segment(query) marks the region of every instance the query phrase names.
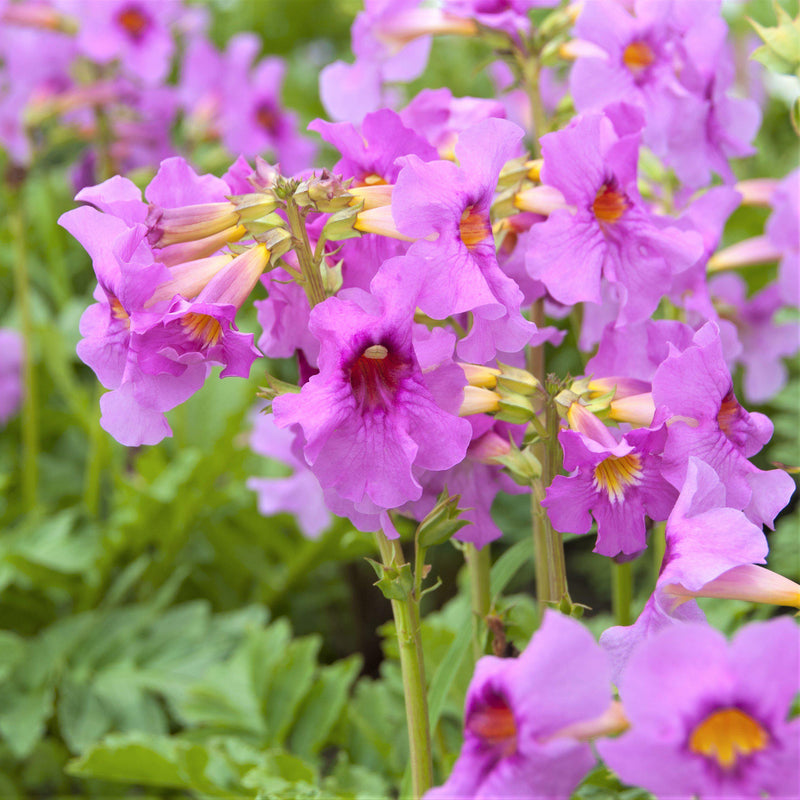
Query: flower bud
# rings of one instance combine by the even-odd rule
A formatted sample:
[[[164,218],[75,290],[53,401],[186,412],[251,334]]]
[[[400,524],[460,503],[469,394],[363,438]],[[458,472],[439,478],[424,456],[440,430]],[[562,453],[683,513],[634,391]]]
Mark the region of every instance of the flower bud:
[[[146,220],[149,229],[148,240],[153,246],[162,247],[173,244],[201,239],[221,232],[238,224],[239,216],[233,203],[225,202],[197,204],[175,208],[162,208],[151,204]]]
[[[485,366],[459,362],[459,365],[464,372],[469,385],[475,387],[481,387],[489,389],[493,389],[497,384],[497,378],[500,374],[500,370]]]
[[[459,413],[461,417],[475,414],[486,413],[493,413],[499,409],[500,399],[498,395],[488,389],[468,385],[464,389],[464,395]]]
[[[523,369],[510,366],[497,362],[500,369],[500,374],[497,380],[499,386],[506,390],[528,396],[532,394],[537,390],[541,388],[541,384],[536,377],[529,372]]]

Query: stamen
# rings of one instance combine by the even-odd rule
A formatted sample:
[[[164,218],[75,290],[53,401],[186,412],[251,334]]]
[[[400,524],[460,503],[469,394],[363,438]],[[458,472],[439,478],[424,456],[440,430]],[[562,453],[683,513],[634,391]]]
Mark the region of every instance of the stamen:
[[[722,769],[729,770],[734,767],[740,757],[750,755],[766,748],[769,741],[769,735],[759,723],[740,709],[731,707],[717,710],[704,719],[692,732],[688,745],[692,752],[714,760]]]
[[[592,204],[591,210],[596,218],[600,223],[611,223],[615,222],[623,215],[630,205],[626,196],[622,193],[604,184],[598,192],[595,199]]]
[[[640,457],[633,452],[625,456],[619,457],[612,456],[605,459],[594,468],[594,487],[599,490],[605,491],[611,503],[621,502],[624,498],[626,487],[638,485],[641,481],[643,476]]]
[[[629,44],[623,52],[622,60],[625,66],[636,76],[640,74],[650,66],[655,60],[655,55],[650,46],[643,42],[639,41],[634,41]]]
[[[473,210],[475,206],[468,206],[463,212],[459,226],[460,237],[469,250],[471,249],[491,235],[491,228],[488,218],[484,215]]]
[[[354,395],[359,405],[369,409],[390,407],[407,366],[406,362],[384,345],[376,344],[365,348],[349,367],[349,381]]]
[[[182,317],[182,324],[189,338],[195,341],[200,341],[203,347],[211,347],[217,344],[222,334],[221,327],[218,321],[212,316],[193,312],[189,312]]]

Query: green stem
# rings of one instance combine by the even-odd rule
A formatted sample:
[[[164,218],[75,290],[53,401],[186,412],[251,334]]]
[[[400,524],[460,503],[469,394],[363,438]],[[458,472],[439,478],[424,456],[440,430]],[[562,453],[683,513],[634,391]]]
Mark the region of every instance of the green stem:
[[[631,624],[632,620],[631,610],[632,592],[632,571],[630,562],[616,563],[611,561],[612,579],[612,604],[616,625],[626,626]]]
[[[545,490],[560,469],[560,446],[558,440],[559,419],[552,402],[548,400],[545,410],[545,423],[548,435],[541,450],[542,477],[532,485],[532,514],[537,593],[540,614],[542,614],[546,603],[559,603],[568,592],[562,535],[552,527],[547,513],[541,504],[545,497]]]
[[[304,278],[303,287],[307,294],[311,308],[327,299],[323,284],[318,262],[315,261],[304,222],[297,205],[293,199],[289,198],[286,205],[286,214],[292,234],[294,247]]]
[[[531,132],[532,148],[533,157],[538,159],[541,155],[540,138],[548,132],[549,125],[543,104],[540,89],[540,66],[538,58],[530,55],[526,58],[521,55],[521,65],[526,91],[530,105],[531,115],[534,130]]]
[[[666,548],[665,530],[666,526],[666,522],[660,522],[655,524],[651,535],[650,548],[652,554],[653,576],[653,585],[657,582],[665,554]]]
[[[490,549],[488,544],[479,550],[471,543],[467,543],[464,548],[464,556],[467,564],[470,581],[472,608],[473,640],[473,652],[475,661],[485,654],[486,624],[485,620],[489,613],[491,605],[490,572],[491,563],[490,554]]]
[[[100,426],[96,417],[92,416],[84,478],[84,500],[88,513],[92,516],[97,516],[99,509],[100,487],[104,464],[108,450],[107,436]]]
[[[24,202],[21,191],[17,191],[10,196],[11,205],[9,221],[14,245],[14,272],[15,290],[24,345],[22,376],[24,396],[21,412],[22,430],[22,496],[25,509],[31,513],[37,508],[39,431],[38,414],[37,379],[34,363],[33,340],[34,333],[31,308],[30,285],[25,234]]]
[[[431,738],[428,713],[426,687],[419,615],[419,598],[410,593],[404,600],[391,600],[398,641],[409,739],[413,797],[417,800],[432,786],[433,780]],[[391,542],[379,531],[376,535],[384,566],[404,564],[404,557],[398,541]]]

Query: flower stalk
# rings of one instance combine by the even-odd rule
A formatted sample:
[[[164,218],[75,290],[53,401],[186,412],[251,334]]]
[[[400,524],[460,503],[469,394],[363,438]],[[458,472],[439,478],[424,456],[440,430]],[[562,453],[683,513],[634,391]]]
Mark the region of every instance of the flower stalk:
[[[319,265],[314,256],[300,209],[292,196],[286,199],[286,213],[292,235],[292,243],[302,272],[303,280],[302,284],[312,308],[326,299],[326,294],[323,283]]]
[[[381,585],[382,589],[391,602],[398,642],[408,730],[413,799],[418,800],[433,784],[431,736],[428,712],[425,673],[422,649],[418,593],[411,586],[403,587],[402,567],[408,567],[398,540],[389,541],[381,531],[376,536],[385,572],[380,585],[388,578],[394,584],[390,589]],[[398,575],[398,580],[392,580],[391,575]]]
[[[468,570],[470,582],[472,610],[473,640],[473,653],[475,662],[485,654],[486,626],[485,620],[490,611],[491,603],[490,576],[491,561],[490,554],[490,548],[488,544],[479,550],[473,543],[464,543],[464,555]]]

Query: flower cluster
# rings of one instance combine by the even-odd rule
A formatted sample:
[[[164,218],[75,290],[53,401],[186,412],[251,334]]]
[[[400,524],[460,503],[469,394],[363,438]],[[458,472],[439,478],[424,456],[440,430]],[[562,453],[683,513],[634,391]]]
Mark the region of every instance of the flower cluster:
[[[252,481],[264,513],[292,511],[306,535],[319,536],[333,514],[394,539],[400,515],[429,526],[442,515],[442,495],[457,494],[464,524],[447,533],[481,548],[502,535],[490,513],[498,491],[533,491],[537,525],[551,535],[596,533],[595,553],[624,562],[647,550],[652,523],[663,523],[666,548],[652,595],[635,625],[606,630],[599,647],[578,623],[551,613],[519,659],[480,659],[466,702],[464,748],[448,780],[428,798],[535,796],[565,799],[595,762],[588,740],[627,725],[624,736],[597,744],[604,761],[622,777],[662,795],[759,797],[796,788],[798,723],[785,720],[797,679],[798,629],[785,619],[745,629],[730,647],[706,623],[696,597],[724,597],[800,607],[800,587],[763,567],[768,549],[762,526],[773,527],[796,487],[786,470],[752,463],[773,435],[770,419],[739,404],[735,366],[742,363],[747,402],[767,401],[787,380],[782,359],[798,352],[798,326],[779,312],[798,305],[797,172],[765,193],[773,210],[763,236],[720,250],[726,219],[755,189],[735,182],[728,158],[747,154],[760,117],[754,105],[729,94],[734,72],[717,0],[666,3],[589,0],[576,10],[547,2],[447,2],[436,8],[374,0],[353,25],[354,64],[334,63],[321,74],[322,97],[334,121],[316,120],[308,127],[341,153],[332,170],[312,171],[311,154],[276,101],[282,66],[270,58],[255,65],[256,44],[238,36],[221,56],[204,40],[200,23],[189,31],[179,101],[195,127],[247,155],[268,148],[282,160],[282,168],[240,157],[222,178],[198,174],[181,158],[166,159],[142,196],[131,182],[118,176],[77,194],[83,205],[60,220],[91,255],[99,286],[82,320],[79,353],[105,387],[102,425],[125,445],[153,444],[170,433],[164,414],[199,389],[214,365],[226,376],[248,376],[255,358],[293,358],[299,379],[291,384],[266,375],[271,422],[257,422],[252,447],[291,466],[291,478]],[[387,84],[416,77],[425,67],[431,35],[483,36],[505,58],[513,80],[526,86],[538,138],[532,145],[501,103],[426,90],[407,103]],[[545,134],[539,76],[553,51],[569,55],[574,118]],[[171,57],[171,39],[155,35],[170,13],[113,1],[98,18]],[[566,333],[546,323],[569,316],[581,350],[593,352],[579,377],[547,374],[543,345],[560,345]],[[781,260],[773,281],[749,298],[744,280],[723,271],[754,262]],[[750,648],[777,653],[783,640],[790,650],[769,690]],[[239,331],[235,316],[254,292],[266,291],[256,304],[261,336]],[[141,52],[119,45],[114,52],[127,69],[143,67]],[[611,699],[611,676],[619,688],[624,717]],[[138,77],[144,84],[157,73],[155,57]],[[647,699],[654,680],[667,688],[658,698]],[[539,599],[569,603],[567,591]]]

